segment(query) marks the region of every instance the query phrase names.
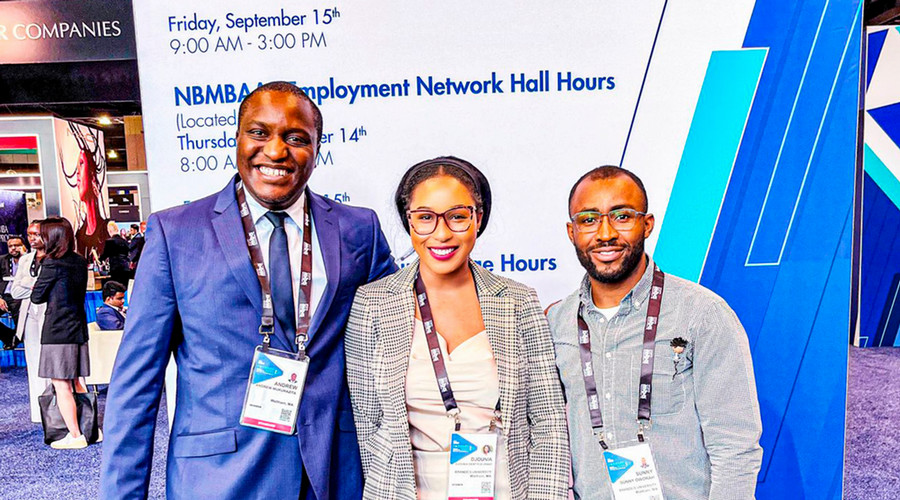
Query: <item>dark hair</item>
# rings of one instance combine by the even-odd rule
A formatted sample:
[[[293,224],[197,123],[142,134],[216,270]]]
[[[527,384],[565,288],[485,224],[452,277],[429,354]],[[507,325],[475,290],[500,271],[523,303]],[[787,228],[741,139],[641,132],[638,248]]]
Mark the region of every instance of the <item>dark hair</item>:
[[[48,217],[42,221],[40,225],[41,231],[41,236],[44,243],[46,256],[51,258],[58,259],[62,257],[66,254],[75,250],[75,243],[74,232],[69,221],[60,217]]]
[[[107,281],[102,288],[102,298],[104,301],[111,297],[114,297],[118,293],[125,293],[127,289],[124,285],[116,281]]]
[[[27,239],[20,235],[14,234],[7,237],[7,245],[8,247],[10,241],[15,240],[20,240],[23,246],[27,249],[29,249],[29,245],[27,241]]]
[[[406,212],[409,208],[412,193],[419,184],[431,178],[442,175],[453,177],[467,188],[475,201],[476,205],[476,210],[482,214],[480,227],[476,235],[481,236],[487,226],[491,210],[492,195],[488,181],[481,171],[467,161],[450,156],[436,158],[418,163],[409,168],[401,179],[395,194],[395,204],[402,223],[406,231],[410,231],[409,223],[406,216]]]
[[[317,145],[321,141],[323,126],[323,121],[321,112],[318,107],[301,88],[289,82],[283,81],[274,81],[261,85],[248,94],[241,102],[239,106],[237,128],[240,130],[241,121],[246,109],[247,104],[252,97],[260,93],[267,92],[281,92],[291,94],[309,103],[313,111],[314,117],[314,123],[317,134]]]
[[[607,165],[592,169],[580,177],[571,188],[568,199],[568,206],[570,211],[571,203],[575,192],[579,185],[585,180],[590,180],[592,181],[613,178],[619,176],[625,176],[634,181],[639,188],[644,198],[644,205],[642,209],[645,213],[649,208],[649,202],[646,190],[641,179],[632,172],[619,166]]]
[[[138,224],[131,224],[130,227],[130,229],[135,229],[133,230],[139,231],[140,228]]]

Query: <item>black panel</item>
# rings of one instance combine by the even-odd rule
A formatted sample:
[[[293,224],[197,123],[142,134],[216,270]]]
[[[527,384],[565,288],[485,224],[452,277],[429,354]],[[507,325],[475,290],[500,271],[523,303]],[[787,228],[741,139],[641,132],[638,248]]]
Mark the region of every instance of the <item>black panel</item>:
[[[66,103],[107,103],[121,101],[140,102],[137,62],[133,60],[117,61],[4,65],[0,66],[0,104],[7,105],[11,104],[24,105]],[[8,112],[19,112],[23,110],[13,107],[2,110]]]

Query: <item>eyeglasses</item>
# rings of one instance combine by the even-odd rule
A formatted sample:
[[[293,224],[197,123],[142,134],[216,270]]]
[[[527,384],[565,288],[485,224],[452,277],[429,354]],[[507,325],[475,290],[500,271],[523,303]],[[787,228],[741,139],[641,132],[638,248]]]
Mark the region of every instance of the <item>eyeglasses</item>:
[[[450,231],[460,233],[467,231],[471,226],[476,211],[475,207],[469,206],[454,207],[442,213],[437,213],[433,211],[424,209],[414,210],[407,210],[407,217],[411,227],[419,236],[424,236],[432,234],[437,228],[438,220],[442,218]]]
[[[602,217],[607,216],[610,224],[615,231],[628,231],[634,228],[638,218],[647,214],[628,208],[621,208],[604,213],[593,211],[586,211],[577,213],[570,218],[577,232],[590,233],[598,231],[602,224]]]

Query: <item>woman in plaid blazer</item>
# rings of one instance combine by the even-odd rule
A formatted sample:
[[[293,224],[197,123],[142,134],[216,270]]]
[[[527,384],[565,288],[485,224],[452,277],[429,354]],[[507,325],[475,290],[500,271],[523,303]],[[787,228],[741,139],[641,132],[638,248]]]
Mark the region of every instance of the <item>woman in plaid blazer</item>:
[[[428,352],[424,356],[427,370],[414,355],[417,344],[422,350],[422,316],[414,288],[420,275],[436,329],[444,345],[441,356],[450,365],[460,346],[481,336],[485,358],[472,368],[447,369],[460,411],[463,432],[485,432],[495,405],[489,399],[499,396],[500,434],[496,483],[496,499],[565,499],[568,495],[569,453],[563,396],[554,363],[554,354],[548,326],[535,292],[527,286],[488,272],[468,259],[476,238],[485,228],[490,212],[490,188],[482,173],[469,163],[449,156],[416,164],[404,175],[396,194],[396,205],[419,258],[418,262],[357,290],[345,338],[348,378],[365,479],[364,498],[377,500],[447,498],[446,483],[447,466],[446,455],[455,414],[445,408]],[[471,394],[490,393],[480,401],[466,401],[466,388],[475,388]],[[424,442],[421,436],[431,436],[435,451],[416,444]],[[465,384],[466,380],[487,369],[488,376]],[[431,407],[431,423],[421,417]]]

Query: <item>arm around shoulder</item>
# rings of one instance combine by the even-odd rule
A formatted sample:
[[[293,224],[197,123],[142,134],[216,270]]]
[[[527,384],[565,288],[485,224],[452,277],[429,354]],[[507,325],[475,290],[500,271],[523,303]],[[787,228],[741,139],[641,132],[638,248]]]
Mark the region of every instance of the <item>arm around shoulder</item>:
[[[377,339],[375,314],[369,301],[367,286],[358,288],[351,310],[345,333],[345,350],[348,382],[361,456],[364,475],[367,475],[372,458],[365,445],[382,423],[383,413],[376,391],[374,367]]]
[[[391,250],[388,244],[381,228],[379,219],[374,211],[370,211],[370,215],[372,219],[373,233],[372,239],[373,243],[371,265],[368,279],[369,283],[393,273],[398,269],[391,254]]]
[[[519,305],[517,314],[518,329],[524,335],[525,355],[528,370],[527,409],[531,427],[531,443],[529,471],[529,499],[555,499],[567,497],[570,466],[570,456],[564,400],[555,362],[555,355],[548,322],[542,310],[536,292],[529,288],[523,304]]]

